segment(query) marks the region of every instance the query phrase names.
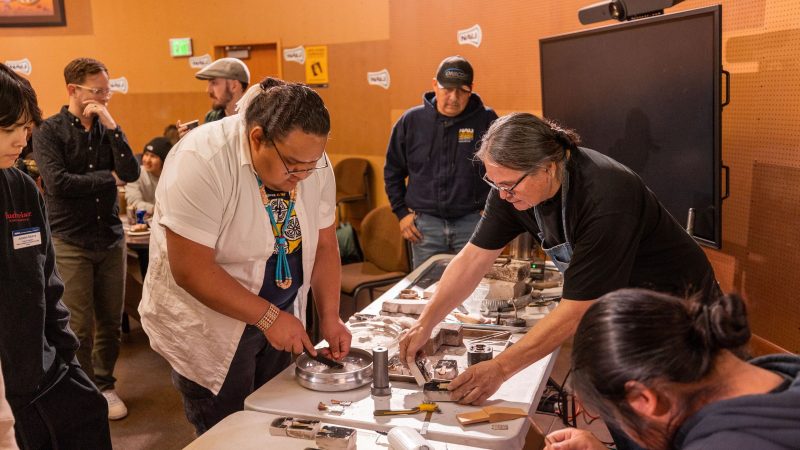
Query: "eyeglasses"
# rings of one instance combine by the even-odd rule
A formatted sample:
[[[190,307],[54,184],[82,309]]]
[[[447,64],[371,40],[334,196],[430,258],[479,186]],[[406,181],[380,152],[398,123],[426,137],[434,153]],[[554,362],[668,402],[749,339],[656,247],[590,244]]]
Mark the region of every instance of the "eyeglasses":
[[[106,89],[94,88],[81,85],[77,84],[72,85],[76,87],[85,90],[89,91],[92,95],[97,96],[108,97],[112,97],[113,93],[110,89]]]
[[[278,148],[278,147],[274,140],[270,140],[278,155],[280,159],[286,170],[286,174],[291,175],[304,175],[309,174],[316,170],[323,169],[328,167],[328,162],[326,156],[324,152],[320,159],[316,161],[316,167],[305,169],[289,169],[287,164]],[[321,165],[319,165],[321,161]]]
[[[497,190],[501,192],[505,192],[507,196],[513,197],[515,194],[514,190],[531,172],[527,172],[521,176],[511,187],[506,187],[500,186],[496,184],[487,177],[487,174],[484,174],[483,179],[488,185]]]

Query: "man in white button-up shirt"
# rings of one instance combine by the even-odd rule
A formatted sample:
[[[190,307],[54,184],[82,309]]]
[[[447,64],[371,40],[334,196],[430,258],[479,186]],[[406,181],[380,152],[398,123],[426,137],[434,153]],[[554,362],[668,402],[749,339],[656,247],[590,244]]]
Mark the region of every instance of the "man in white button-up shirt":
[[[167,359],[173,369],[173,382],[183,395],[187,417],[199,435],[232,412],[243,409],[244,398],[290,364],[290,353],[316,352],[304,328],[307,292],[312,287],[324,338],[329,342],[331,355],[339,360],[349,352],[351,335],[339,317],[340,264],[334,226],[335,180],[324,151],[330,127],[328,112],[318,94],[306,86],[268,79],[252,87],[241,101],[238,115],[204,125],[188,133],[171,152],[158,185],[151,239],[151,257],[140,309],[143,326],[154,349]]]

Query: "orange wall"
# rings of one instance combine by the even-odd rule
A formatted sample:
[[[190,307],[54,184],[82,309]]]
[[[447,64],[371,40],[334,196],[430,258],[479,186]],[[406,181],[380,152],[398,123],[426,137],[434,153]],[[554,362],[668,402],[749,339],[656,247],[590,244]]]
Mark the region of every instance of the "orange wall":
[[[329,45],[331,87],[318,89],[331,109],[333,128],[329,148],[333,161],[354,155],[370,159],[375,173],[374,197],[378,204],[387,204],[382,181],[383,156],[392,124],[405,109],[420,103],[422,93],[429,88],[437,63],[445,56],[459,53],[470,59],[476,69],[476,90],[497,112],[541,111],[538,41],[542,37],[585,29],[577,20],[577,9],[596,0],[410,0],[272,1],[244,0],[236,2],[202,1],[189,2],[146,0],[127,2],[104,0],[66,0],[67,28],[0,29],[0,61],[30,58],[34,68],[30,78],[39,93],[47,115],[65,101],[61,69],[71,58],[84,55],[94,56],[109,65],[112,77],[125,76],[129,79],[130,93],[113,99],[126,120],[119,119],[137,150],[169,121],[202,114],[208,107],[203,84],[195,79],[186,59],[169,58],[167,40],[171,37],[192,37],[196,54],[213,53],[214,45],[276,43],[284,48],[300,45]],[[800,216],[800,136],[797,125],[800,121],[800,71],[796,70],[800,56],[800,8],[795,0],[687,0],[669,11],[678,11],[721,3],[723,7],[723,66],[731,72],[731,103],[723,112],[723,161],[731,167],[731,197],[723,203],[723,250],[707,250],[724,290],[744,292],[749,299],[754,330],[762,337],[794,352],[800,351],[800,309],[795,298],[800,290],[800,234],[796,232]],[[481,47],[458,45],[455,32],[477,24],[484,30]],[[390,71],[392,87],[388,90],[366,84],[366,72],[385,68]],[[302,81],[302,66],[283,61],[283,77]],[[166,105],[160,117],[158,105]]]
[[[170,58],[168,39],[176,37],[192,37],[195,55],[212,54],[215,45],[285,41],[329,44],[388,39],[388,0],[348,0],[326,1],[300,0],[284,1],[241,0],[235,2],[142,0],[132,1],[90,0],[66,0],[67,27],[29,28],[0,28],[0,61],[28,58],[32,62],[33,70],[30,79],[36,89],[46,114],[53,114],[65,101],[63,68],[72,58],[89,55],[103,61],[109,68],[111,78],[124,76],[129,80],[129,94],[154,93],[193,93],[205,90],[205,84],[194,79],[195,69],[190,68],[187,58]]]

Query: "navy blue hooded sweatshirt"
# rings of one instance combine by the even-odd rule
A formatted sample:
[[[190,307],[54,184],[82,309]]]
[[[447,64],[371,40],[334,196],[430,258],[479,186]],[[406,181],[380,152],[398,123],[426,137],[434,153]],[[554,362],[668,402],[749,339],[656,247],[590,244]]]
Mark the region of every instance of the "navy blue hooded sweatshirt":
[[[786,382],[770,393],[744,396],[715,402],[704,407],[685,421],[676,434],[673,441],[674,448],[697,450],[761,450],[800,449],[800,357],[796,355],[781,354],[766,356],[754,359],[750,363],[762,368],[772,371],[787,378]]]
[[[409,214],[409,210],[445,219],[455,219],[483,209],[490,188],[482,179],[485,172],[483,165],[473,159],[480,140],[497,115],[492,109],[485,107],[477,94],[472,94],[464,111],[456,117],[446,117],[436,110],[435,95],[432,91],[423,95],[424,103],[405,112],[394,126],[388,147],[384,172],[385,186],[393,211],[400,219]]]

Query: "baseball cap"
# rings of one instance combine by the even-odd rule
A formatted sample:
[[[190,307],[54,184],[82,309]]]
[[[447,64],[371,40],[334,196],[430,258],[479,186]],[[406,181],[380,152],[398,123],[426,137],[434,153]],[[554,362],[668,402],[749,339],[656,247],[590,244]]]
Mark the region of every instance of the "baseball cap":
[[[473,69],[469,62],[464,58],[460,56],[452,56],[445,59],[441,62],[437,71],[436,80],[441,87],[448,88],[460,88],[471,92],[473,80]]]
[[[162,161],[164,161],[172,147],[172,145],[168,139],[164,137],[156,137],[146,144],[142,152],[150,152],[161,158]]]
[[[250,82],[250,73],[248,67],[240,60],[236,58],[221,58],[206,66],[195,74],[195,78],[202,80],[208,80],[216,78],[221,78],[235,80],[249,84]]]

